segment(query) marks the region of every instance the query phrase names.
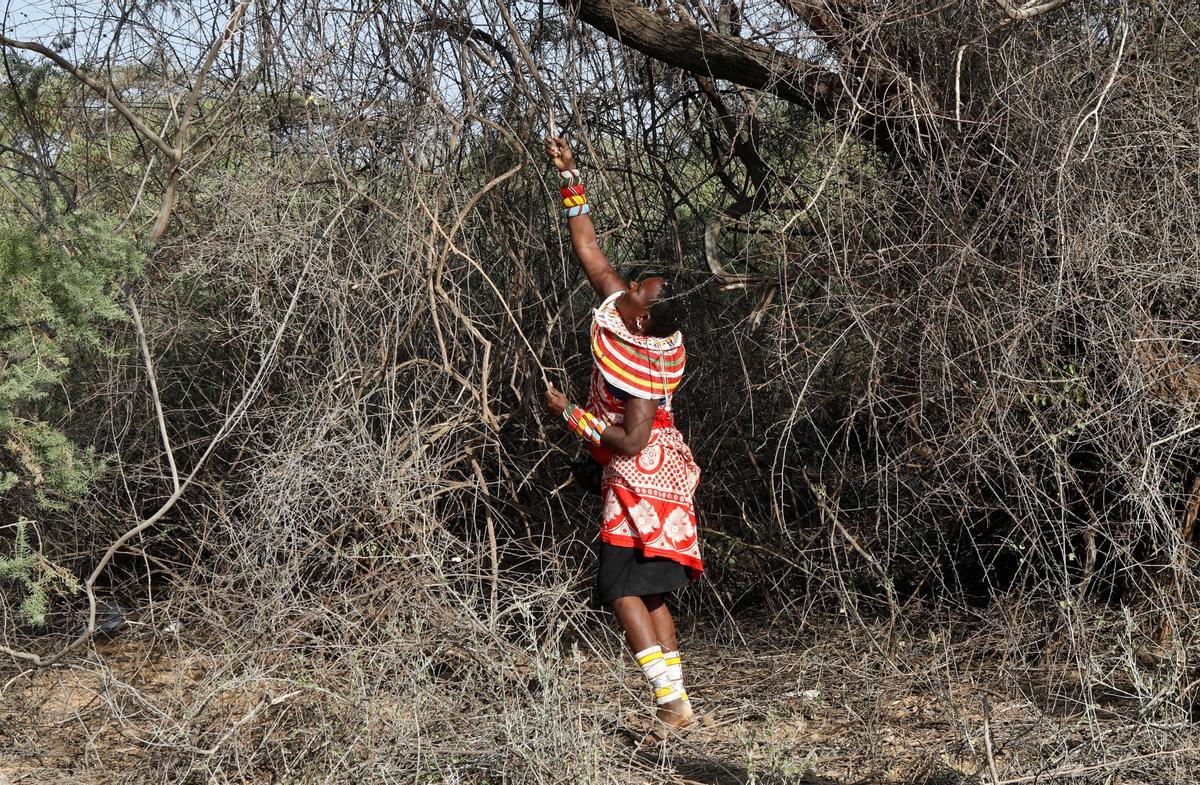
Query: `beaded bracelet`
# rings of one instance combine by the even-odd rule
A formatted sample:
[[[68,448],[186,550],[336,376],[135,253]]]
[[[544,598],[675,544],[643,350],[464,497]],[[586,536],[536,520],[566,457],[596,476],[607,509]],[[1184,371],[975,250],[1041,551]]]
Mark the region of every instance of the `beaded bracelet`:
[[[562,216],[564,220],[570,218],[591,213],[581,175],[578,170],[570,169],[560,171],[561,185],[560,194],[562,198]]]
[[[607,422],[573,403],[569,403],[563,413],[564,418],[571,430],[583,440],[595,446],[600,446],[602,435],[608,426]]]

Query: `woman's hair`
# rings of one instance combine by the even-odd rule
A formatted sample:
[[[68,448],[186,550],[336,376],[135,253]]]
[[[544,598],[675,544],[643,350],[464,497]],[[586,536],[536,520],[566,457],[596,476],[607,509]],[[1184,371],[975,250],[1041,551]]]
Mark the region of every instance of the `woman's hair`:
[[[651,321],[646,333],[654,337],[668,337],[681,329],[686,310],[684,297],[674,289],[672,277],[667,272],[650,268],[631,270],[631,277],[636,280],[658,277],[662,279],[662,285],[659,296],[650,309]]]

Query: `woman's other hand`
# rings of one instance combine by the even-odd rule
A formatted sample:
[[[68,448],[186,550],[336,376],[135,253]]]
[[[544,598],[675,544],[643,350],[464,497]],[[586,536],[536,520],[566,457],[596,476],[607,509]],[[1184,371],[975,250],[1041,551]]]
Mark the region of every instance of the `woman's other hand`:
[[[545,145],[546,153],[558,170],[561,171],[574,168],[573,154],[568,144],[563,138],[555,136],[548,136],[545,140]]]
[[[562,416],[568,404],[568,400],[564,393],[558,390],[551,384],[547,388],[545,400],[547,410],[558,416]]]

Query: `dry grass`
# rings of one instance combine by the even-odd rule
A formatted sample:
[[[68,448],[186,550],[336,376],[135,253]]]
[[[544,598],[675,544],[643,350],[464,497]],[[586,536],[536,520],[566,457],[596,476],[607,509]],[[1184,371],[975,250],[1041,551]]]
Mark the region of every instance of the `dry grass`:
[[[633,747],[647,721],[644,683],[612,634],[590,625],[586,641],[564,637],[537,662],[503,664],[476,662],[466,650],[426,646],[399,635],[387,653],[363,648],[336,654],[320,649],[234,649],[215,638],[206,645],[133,633],[99,644],[79,663],[16,675],[6,685],[0,772],[15,783],[120,782],[473,782],[600,783],[989,782],[988,745],[1001,782],[1186,783],[1198,762],[1200,741],[1187,718],[1159,713],[1151,723],[1132,683],[1163,671],[1129,671],[1119,644],[1097,653],[1090,674],[1035,663],[1007,663],[997,652],[1005,643],[974,625],[945,625],[926,637],[907,641],[894,664],[880,661],[861,632],[828,624],[822,634],[790,641],[777,630],[736,627],[684,630],[688,672],[699,709],[712,721],[652,752],[639,752]],[[385,673],[383,662],[405,669]]]

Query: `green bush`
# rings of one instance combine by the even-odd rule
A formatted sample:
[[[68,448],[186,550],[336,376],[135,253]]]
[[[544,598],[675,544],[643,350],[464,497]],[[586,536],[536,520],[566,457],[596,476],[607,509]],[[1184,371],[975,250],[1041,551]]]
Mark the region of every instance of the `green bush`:
[[[19,615],[24,622],[37,626],[44,624],[48,608],[49,595],[52,590],[65,591],[77,591],[80,585],[78,580],[64,569],[48,561],[41,553],[41,549],[35,550],[30,547],[28,539],[28,527],[33,523],[25,519],[16,521],[13,553],[11,557],[0,555],[0,578],[13,580],[22,583],[26,595],[20,606]]]
[[[140,274],[142,258],[133,242],[114,231],[110,221],[75,213],[46,228],[0,220],[0,360],[0,501],[6,508],[20,496],[44,509],[60,509],[83,493],[102,466],[91,447],[82,448],[72,442],[57,425],[65,418],[65,402],[57,395],[75,357],[84,350],[107,351],[99,331],[101,324],[129,318],[120,304],[119,281]]]

